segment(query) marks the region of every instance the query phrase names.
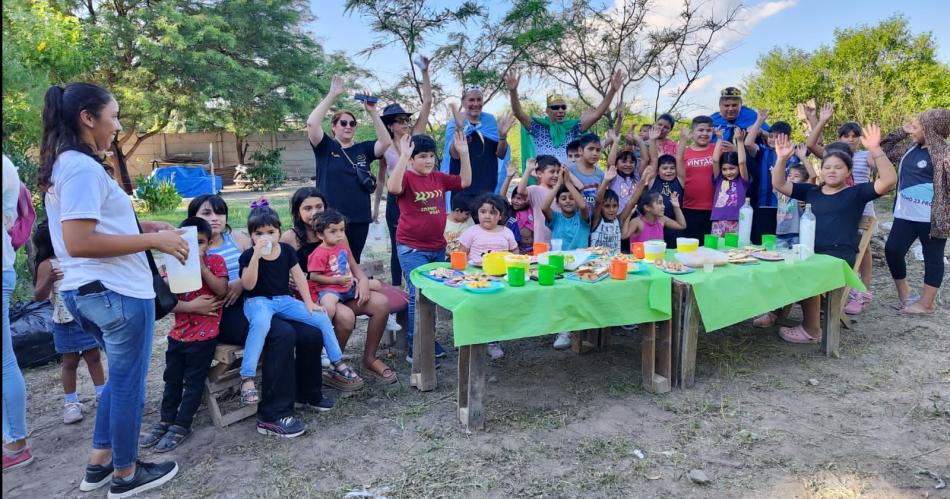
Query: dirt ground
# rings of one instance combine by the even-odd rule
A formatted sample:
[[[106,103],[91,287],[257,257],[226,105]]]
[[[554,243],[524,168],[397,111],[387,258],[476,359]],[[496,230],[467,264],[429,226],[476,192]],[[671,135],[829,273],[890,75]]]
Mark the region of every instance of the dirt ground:
[[[935,490],[936,481],[917,472],[928,469],[950,482],[950,311],[945,299],[934,317],[905,319],[892,308],[896,296],[883,262],[874,261],[874,302],[858,319],[854,328],[842,332],[841,359],[825,358],[816,347],[784,344],[773,330],[755,330],[745,323],[700,336],[695,387],[662,395],[645,393],[639,382],[639,335],[617,329],[607,350],[583,355],[553,351],[550,336],[504,343],[505,358],[491,362],[486,402],[486,431],[469,434],[461,430],[455,414],[456,355],[452,352],[439,371],[438,389],[424,394],[408,387],[408,365],[397,355],[392,359],[401,382],[387,387],[369,384],[361,392],[341,400],[332,413],[300,413],[309,428],[304,436],[295,440],[269,439],[255,433],[253,418],[221,430],[212,426],[206,409],[199,412],[193,436],[172,454],[182,468],[179,477],[152,497],[343,497],[526,497],[950,497],[950,489]],[[63,425],[58,364],[26,371],[32,444],[37,461],[33,466],[3,474],[3,497],[75,497],[92,435],[93,416],[72,427]],[[144,423],[157,420],[168,318],[157,326]],[[87,406],[94,406],[93,388],[87,373],[80,367],[80,395]],[[698,486],[686,476],[691,469],[703,470],[711,483]],[[910,262],[910,280],[922,281],[922,262]],[[447,324],[439,324],[438,335],[443,344],[453,344]],[[348,352],[360,352],[361,334]],[[146,461],[165,457],[143,451]],[[88,496],[105,497],[105,488]]]

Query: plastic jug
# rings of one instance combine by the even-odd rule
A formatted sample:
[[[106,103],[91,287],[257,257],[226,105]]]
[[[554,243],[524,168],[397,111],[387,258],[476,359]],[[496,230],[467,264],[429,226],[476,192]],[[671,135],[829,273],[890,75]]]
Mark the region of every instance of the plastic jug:
[[[191,226],[183,228],[184,232],[182,237],[188,245],[189,253],[185,264],[180,263],[178,259],[168,255],[163,256],[170,290],[177,294],[195,291],[201,288],[202,284],[197,237],[197,227]]]
[[[805,204],[805,210],[800,219],[799,231],[799,235],[801,247],[800,259],[803,260],[814,254],[816,226],[816,218],[811,209],[811,203]]]
[[[510,252],[492,252],[484,255],[482,264],[484,273],[491,275],[498,276],[505,275],[507,270],[505,259],[505,257],[511,254]]]
[[[749,245],[751,242],[751,232],[753,217],[753,209],[750,203],[750,198],[746,196],[744,205],[739,209],[739,226],[738,230],[739,238],[739,246],[742,247]]]

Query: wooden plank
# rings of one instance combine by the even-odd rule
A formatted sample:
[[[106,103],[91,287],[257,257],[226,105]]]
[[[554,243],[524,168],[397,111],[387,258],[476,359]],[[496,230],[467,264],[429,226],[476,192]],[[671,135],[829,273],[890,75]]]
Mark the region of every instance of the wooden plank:
[[[683,296],[684,300],[682,307],[684,311],[682,321],[683,326],[682,331],[681,349],[679,354],[680,362],[680,387],[685,388],[693,386],[697,351],[697,345],[700,326],[700,313],[690,286]]]
[[[656,374],[666,378],[668,381],[672,379],[672,321],[669,320],[658,323],[656,338]]]
[[[464,388],[460,381],[459,390],[467,391],[466,402],[466,410],[459,412],[460,421],[467,431],[484,430],[484,398],[486,382],[487,362],[487,344],[477,344],[464,347],[468,349],[466,384]]]
[[[846,288],[840,288],[828,292],[822,306],[824,314],[821,347],[826,356],[839,358],[840,329],[842,310],[842,304],[846,295]]]
[[[671,339],[672,347],[671,366],[672,376],[670,379],[672,385],[676,387],[680,387],[680,363],[679,354],[681,350],[682,335],[682,326],[683,296],[685,284],[679,281],[673,280],[671,292],[671,323],[672,335]]]
[[[257,410],[257,404],[251,404],[253,405],[242,406],[241,408],[223,415],[221,420],[222,424],[222,428],[243,420],[256,414]]]
[[[469,345],[459,346],[458,363],[458,374],[457,401],[458,415],[460,422],[463,426],[467,426],[468,420],[468,412],[469,404],[468,393],[469,374],[470,370],[471,346]]]
[[[646,390],[652,391],[653,387],[653,380],[655,373],[655,325],[651,323],[640,325],[639,329],[641,336],[641,362],[642,384]]]
[[[437,385],[434,344],[435,328],[435,304],[430,300],[417,288],[415,306],[415,323],[413,343],[413,365],[410,380],[411,385],[422,391],[430,391],[435,389]]]
[[[218,428],[222,428],[225,426],[223,422],[222,416],[216,396],[207,389],[207,380],[206,382],[206,389],[203,395],[205,404],[208,409],[213,422]]]

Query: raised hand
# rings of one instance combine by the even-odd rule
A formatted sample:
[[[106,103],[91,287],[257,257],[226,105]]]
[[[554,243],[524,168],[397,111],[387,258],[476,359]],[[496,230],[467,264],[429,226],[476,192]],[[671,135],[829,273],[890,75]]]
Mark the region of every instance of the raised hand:
[[[506,73],[504,78],[506,86],[509,91],[516,91],[519,85],[520,77],[513,68]]]
[[[613,74],[610,81],[610,90],[614,92],[619,91],[622,85],[623,75],[624,77],[623,70],[617,69]]]
[[[410,134],[405,134],[400,139],[399,147],[400,153],[400,157],[408,160],[410,158],[414,148],[414,142],[413,144]]]
[[[615,165],[611,165],[605,173],[605,181],[609,183],[613,181],[618,175],[617,169]]]
[[[688,142],[689,133],[689,129],[685,127],[681,127],[679,139],[678,141],[681,146],[686,146]]]
[[[882,134],[880,127],[876,124],[869,124],[864,127],[861,139],[862,145],[868,150],[879,148]]]
[[[456,124],[456,129],[461,129],[464,123],[464,117],[458,105],[454,103],[449,103],[448,108],[450,115],[454,117]]]
[[[679,197],[678,192],[674,191],[673,190],[670,194],[670,200],[671,206],[676,207],[680,207]]]
[[[430,60],[427,56],[419,55],[415,62],[416,66],[423,72],[427,71],[429,66]]]
[[[651,127],[648,133],[648,136],[651,141],[655,141],[659,139],[661,134],[661,132],[658,127],[654,126],[655,127]]]
[[[803,162],[806,160],[807,149],[804,143],[800,143],[795,145],[794,150],[794,154]]]
[[[469,147],[466,135],[460,128],[456,128],[454,136],[453,144],[455,148],[456,152],[458,152],[460,156],[463,154],[467,154],[469,150]]]
[[[739,142],[744,142],[744,141],[746,137],[746,129],[736,128],[734,134],[736,138]]]
[[[657,175],[657,169],[655,165],[651,164],[645,168],[642,175],[642,179],[645,186],[648,186]]]
[[[514,161],[509,161],[507,166],[506,171],[508,177],[514,177],[519,171],[519,165]]]
[[[722,127],[715,127],[714,130],[715,135],[718,141],[721,142],[724,140],[724,131]]]
[[[775,142],[775,150],[778,157],[787,159],[791,156],[793,152],[793,148],[787,136],[783,134],[778,136]]]
[[[822,106],[819,117],[819,122],[826,123],[830,120],[833,115],[834,107],[832,103],[826,103]]]
[[[363,106],[364,110],[368,113],[373,114],[377,112],[377,102],[363,101]],[[372,95],[366,90],[363,91],[367,95]]]
[[[497,121],[497,124],[500,137],[506,137],[511,128],[515,122],[515,118],[511,114],[510,112],[506,112],[500,116]]]
[[[608,129],[605,134],[606,141],[604,145],[616,143],[620,140],[617,132],[612,129]]]
[[[525,174],[530,175],[534,175],[537,167],[537,162],[535,158],[531,158],[526,160],[525,165]]]
[[[341,76],[337,75],[332,78],[329,90],[329,95],[336,97],[343,93],[344,85],[344,81]]]
[[[761,121],[763,122],[768,118],[769,112],[767,109],[758,109],[757,112],[757,118]]]
[[[637,135],[635,130],[636,126],[635,124],[631,124],[627,129],[624,135],[625,140],[629,143],[632,143]]]

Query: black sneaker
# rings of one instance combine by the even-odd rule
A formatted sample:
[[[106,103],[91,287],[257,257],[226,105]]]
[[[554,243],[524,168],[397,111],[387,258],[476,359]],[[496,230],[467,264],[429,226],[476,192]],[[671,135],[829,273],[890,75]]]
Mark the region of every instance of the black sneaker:
[[[295,404],[295,408],[300,409],[306,409],[324,412],[332,410],[335,406],[335,400],[325,397],[323,397],[318,403],[308,402],[298,402]]]
[[[292,416],[287,416],[275,422],[270,422],[258,421],[257,426],[257,430],[260,434],[280,437],[285,438],[294,438],[303,434],[306,430],[304,423],[297,418]]]
[[[137,460],[135,473],[129,481],[121,478],[113,477],[111,486],[108,495],[108,499],[118,499],[128,497],[162,486],[176,476],[179,468],[176,462],[172,461],[157,463],[145,463]]]
[[[86,464],[85,475],[79,487],[80,491],[87,492],[95,490],[109,483],[111,479],[114,469],[111,461],[103,465],[96,465]]]

